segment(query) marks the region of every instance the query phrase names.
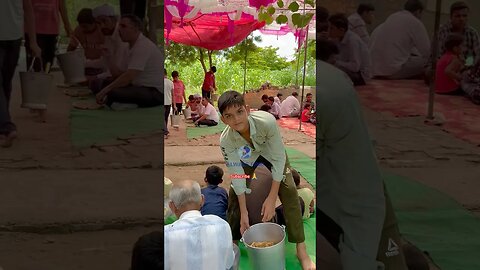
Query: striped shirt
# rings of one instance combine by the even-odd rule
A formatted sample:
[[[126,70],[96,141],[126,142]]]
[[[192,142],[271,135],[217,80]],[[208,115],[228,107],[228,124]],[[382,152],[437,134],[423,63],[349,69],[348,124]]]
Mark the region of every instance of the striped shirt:
[[[208,215],[202,216],[199,210],[191,210],[183,213],[178,220],[171,224],[164,226],[164,250],[165,270],[224,270],[229,269],[233,266],[234,258],[234,253],[231,230],[229,224],[224,220],[219,217],[212,215]]]
[[[480,39],[478,34],[476,30],[469,26],[467,26],[463,34],[464,39],[463,46],[462,54],[463,60],[470,56],[474,57],[474,63],[480,59]],[[439,28],[438,37],[438,47],[439,45],[438,58],[440,58],[444,54],[446,49],[445,47],[445,43],[449,35],[453,33],[453,27],[450,21],[449,23],[443,25]]]

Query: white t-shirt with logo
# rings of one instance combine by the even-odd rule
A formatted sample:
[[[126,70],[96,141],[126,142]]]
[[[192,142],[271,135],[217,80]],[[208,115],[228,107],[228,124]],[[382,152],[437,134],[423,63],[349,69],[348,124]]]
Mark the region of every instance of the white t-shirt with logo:
[[[164,68],[162,64],[162,55],[159,48],[151,41],[142,34],[139,34],[139,36],[133,47],[128,51],[128,69],[142,71],[136,76],[132,82],[133,86],[138,86],[153,87],[161,91],[163,85],[162,78],[162,69]]]
[[[214,107],[209,103],[205,108],[203,111],[203,114],[207,115],[206,119],[208,120],[212,120],[216,122],[217,124],[219,121],[219,117],[218,113]]]

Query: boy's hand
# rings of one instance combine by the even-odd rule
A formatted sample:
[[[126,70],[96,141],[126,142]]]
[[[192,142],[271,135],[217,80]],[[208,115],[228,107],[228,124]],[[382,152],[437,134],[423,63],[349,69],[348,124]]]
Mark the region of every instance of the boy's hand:
[[[268,196],[264,202],[262,206],[262,211],[261,213],[263,217],[262,220],[262,222],[267,222],[271,220],[274,217],[275,213],[275,207],[276,197],[274,197]]]
[[[249,222],[248,214],[244,214],[246,215],[241,215],[240,224],[240,232],[242,236],[246,230],[250,227]]]

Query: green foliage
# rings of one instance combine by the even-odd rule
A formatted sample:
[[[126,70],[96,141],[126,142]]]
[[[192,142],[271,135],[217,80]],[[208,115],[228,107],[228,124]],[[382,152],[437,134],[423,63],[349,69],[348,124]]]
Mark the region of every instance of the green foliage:
[[[304,3],[299,4],[299,1],[294,0],[288,5],[287,9],[292,12],[292,21],[293,25],[297,28],[303,28],[307,26],[313,17],[314,13],[307,6],[307,4],[311,8],[315,8],[315,0],[305,0]],[[274,22],[274,21],[279,24],[284,24],[288,22],[288,20],[284,13],[285,9],[285,3],[281,0],[277,0],[278,11],[272,4],[267,7],[262,7],[260,8],[258,17],[259,21],[265,22],[266,24],[270,24]],[[275,12],[277,15],[274,20],[274,16]]]

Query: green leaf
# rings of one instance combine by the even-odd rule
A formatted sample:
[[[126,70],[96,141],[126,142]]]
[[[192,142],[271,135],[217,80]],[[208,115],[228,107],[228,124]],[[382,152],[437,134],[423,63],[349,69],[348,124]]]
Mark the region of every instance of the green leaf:
[[[297,13],[296,13],[292,15],[292,22],[295,26],[300,27],[299,24],[300,26],[302,22],[302,18],[301,14]]]
[[[265,20],[266,24],[270,24],[273,23],[274,19],[270,16],[268,14],[268,18]]]
[[[303,28],[307,26],[310,22],[314,14],[310,13],[309,13],[305,15],[302,15],[302,20],[301,25],[298,26],[302,28]]]
[[[284,2],[282,0],[278,0],[277,3],[277,4],[279,8],[283,8],[284,6]]]
[[[258,18],[259,21],[262,22],[266,21],[270,16],[266,13],[259,13]]]
[[[288,20],[287,16],[286,16],[282,14],[283,15],[279,15],[276,19],[276,22],[279,24],[284,24],[288,22]]]
[[[310,7],[315,7],[315,1],[313,0],[305,0],[305,2],[306,4],[312,6]]]
[[[297,12],[299,9],[299,4],[296,2],[292,2],[288,7],[289,10],[293,12]]]
[[[267,11],[269,15],[273,15],[275,12],[276,11],[274,7],[273,6],[269,6],[271,7],[268,7]]]

